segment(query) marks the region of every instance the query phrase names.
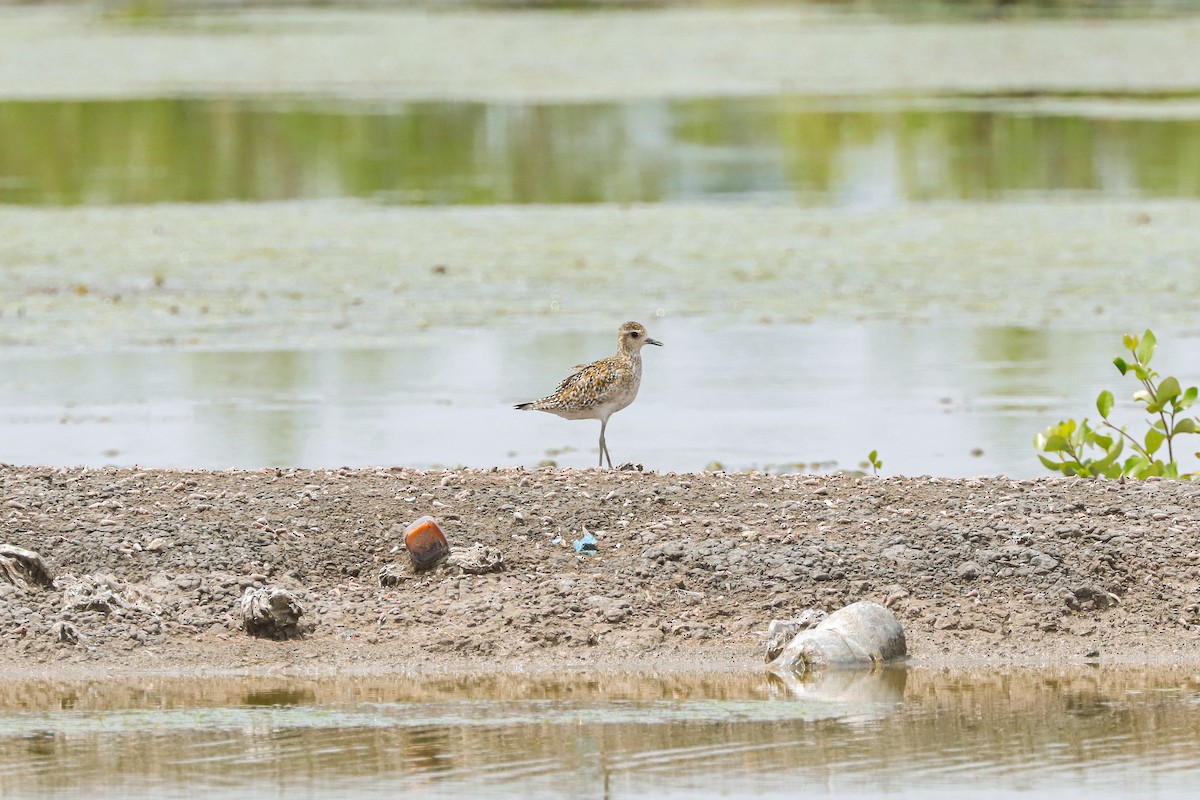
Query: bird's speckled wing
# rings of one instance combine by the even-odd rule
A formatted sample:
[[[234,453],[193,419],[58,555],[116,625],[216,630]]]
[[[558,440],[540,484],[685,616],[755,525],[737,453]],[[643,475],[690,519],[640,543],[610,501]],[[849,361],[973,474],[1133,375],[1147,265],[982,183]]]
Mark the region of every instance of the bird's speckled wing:
[[[540,409],[584,409],[599,405],[627,391],[634,383],[629,365],[617,357],[611,357],[591,363],[563,380],[552,394],[535,402],[534,407]]]

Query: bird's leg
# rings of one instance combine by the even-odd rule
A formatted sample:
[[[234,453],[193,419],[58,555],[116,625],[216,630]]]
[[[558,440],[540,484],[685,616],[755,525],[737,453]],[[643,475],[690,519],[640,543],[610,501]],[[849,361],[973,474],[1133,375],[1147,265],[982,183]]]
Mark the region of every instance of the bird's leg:
[[[601,428],[599,444],[600,446],[600,458],[598,466],[603,467],[606,457],[608,461],[608,467],[612,470],[612,463],[606,446],[605,437],[605,430],[607,422],[607,418],[601,420],[602,425]]]

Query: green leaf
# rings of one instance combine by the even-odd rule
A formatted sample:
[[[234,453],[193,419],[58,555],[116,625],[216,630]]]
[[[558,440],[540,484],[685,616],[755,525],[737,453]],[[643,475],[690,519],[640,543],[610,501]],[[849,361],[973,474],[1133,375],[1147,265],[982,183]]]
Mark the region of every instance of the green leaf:
[[[1076,452],[1081,451],[1088,441],[1091,434],[1091,430],[1085,418],[1080,424],[1078,428],[1069,436],[1069,441],[1072,447]]]
[[[1142,468],[1148,463],[1146,458],[1140,454],[1133,454],[1125,462],[1123,466],[1123,472],[1128,475],[1134,475],[1138,470]]]
[[[1129,366],[1137,378],[1141,381],[1145,381],[1149,379],[1151,374],[1149,370],[1140,364],[1133,364]]]
[[[1063,464],[1062,462],[1054,461],[1039,453],[1038,457],[1046,467],[1053,471],[1061,471]]]
[[[1136,402],[1150,403],[1153,399],[1149,391],[1145,389],[1140,389],[1133,394],[1132,399]]]
[[[1046,437],[1043,448],[1046,452],[1061,452],[1069,450],[1070,445],[1068,440],[1061,435],[1055,434],[1050,436]]]
[[[1197,426],[1197,421],[1193,418],[1185,418],[1177,420],[1172,431],[1172,435],[1184,433],[1195,433],[1200,432],[1200,427]]]
[[[1176,410],[1180,411],[1185,410],[1192,405],[1200,394],[1200,389],[1194,386],[1185,390],[1181,398],[1176,403]]]
[[[1123,337],[1123,344],[1125,348],[1131,351],[1135,351],[1138,344],[1138,340],[1136,336],[1129,334],[1125,334]]]
[[[1124,446],[1123,440],[1118,438],[1114,440],[1108,437],[1104,437],[1106,441],[1104,456],[1089,463],[1089,467],[1094,474],[1106,473],[1120,455]]]
[[[1128,363],[1122,358],[1118,357],[1113,359],[1113,362],[1122,375],[1125,375],[1129,367]]]
[[[1167,376],[1159,385],[1156,391],[1155,396],[1156,403],[1160,406],[1165,406],[1167,403],[1172,401],[1181,394],[1181,387],[1177,379],[1172,376]]]
[[[1107,418],[1114,404],[1114,397],[1111,391],[1103,390],[1099,395],[1096,402],[1097,408],[1102,418]]]
[[[1145,435],[1145,450],[1148,455],[1153,455],[1159,448],[1165,440],[1166,436],[1162,431],[1155,428],[1150,428]]]
[[[1149,364],[1153,355],[1156,344],[1156,340],[1151,330],[1147,329],[1144,334],[1142,340],[1137,345],[1135,352],[1138,362],[1144,365]]]
[[[1154,463],[1140,456],[1135,459],[1130,459],[1131,463],[1127,462],[1125,473],[1128,475],[1138,479],[1143,479],[1149,476],[1156,474],[1156,468]]]

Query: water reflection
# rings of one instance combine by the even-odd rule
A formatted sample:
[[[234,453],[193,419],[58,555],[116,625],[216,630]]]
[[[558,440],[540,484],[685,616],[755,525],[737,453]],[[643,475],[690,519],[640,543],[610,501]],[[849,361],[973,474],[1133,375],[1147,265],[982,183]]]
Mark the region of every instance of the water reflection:
[[[281,466],[325,467],[382,465],[487,467],[515,463],[533,467],[550,457],[560,466],[593,466],[597,436],[596,424],[513,412],[510,405],[549,391],[571,365],[612,352],[611,334],[522,330],[438,332],[387,349],[238,352],[160,350],[79,354],[11,352],[0,354],[0,459],[9,463],[168,466],[215,468]],[[1088,415],[1099,389],[1122,387],[1110,360],[1119,335],[1083,337],[1072,332],[1036,329],[905,325],[724,326],[684,320],[660,320],[652,330],[668,347],[648,355],[640,398],[609,425],[608,440],[616,461],[635,460],[657,470],[696,471],[715,461],[732,470],[815,471],[852,468],[873,448],[883,453],[888,474],[1033,476],[1042,473],[1031,446],[1032,435],[1064,417]],[[1159,331],[1171,344],[1171,370],[1186,385],[1199,383],[1200,339]],[[1132,423],[1137,417],[1130,403],[1119,403],[1116,417]]]
[[[795,670],[772,670],[767,674],[772,687],[780,690],[772,696],[786,696],[810,702],[849,703],[863,704],[873,712],[883,715],[894,711],[896,705],[902,702],[909,670],[903,667],[890,667],[879,669],[846,669],[814,673]]]
[[[793,98],[671,100],[548,105],[175,98],[121,101],[1,102],[0,111],[0,203],[51,205],[242,201],[343,197],[371,198],[402,204],[661,202],[706,199],[752,199],[813,204],[877,205],[934,200],[975,200],[1065,192],[1124,197],[1200,197],[1200,170],[1180,167],[1200,149],[1200,118],[1129,118],[1138,101],[1112,101],[1081,111],[988,99],[913,102],[867,101],[850,105]]]
[[[299,796],[470,796],[482,791],[493,797],[795,796],[799,792],[849,797],[866,795],[1001,797],[1030,791],[1073,797],[1189,797],[1200,770],[1191,754],[1200,731],[1200,684],[1189,669],[1070,668],[1044,670],[907,670],[862,674],[833,688],[804,683],[799,697],[764,674],[603,674],[212,679],[144,678],[63,683],[14,680],[0,686],[0,785],[6,796],[185,797],[200,791],[215,797]],[[275,694],[285,702],[263,706],[257,700]],[[67,697],[76,710],[61,711]]]

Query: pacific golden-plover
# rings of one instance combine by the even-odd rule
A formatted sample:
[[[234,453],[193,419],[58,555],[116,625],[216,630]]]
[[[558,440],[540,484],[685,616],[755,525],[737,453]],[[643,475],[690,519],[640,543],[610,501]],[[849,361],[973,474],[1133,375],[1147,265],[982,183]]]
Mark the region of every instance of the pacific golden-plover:
[[[647,344],[661,346],[662,343],[649,337],[645,327],[637,322],[627,322],[620,327],[618,335],[619,348],[616,355],[584,366],[561,382],[553,394],[532,402],[517,404],[515,409],[545,411],[567,419],[598,419],[601,423],[599,443],[600,451],[599,466],[603,467],[606,459],[610,469],[613,465],[606,446],[605,431],[609,416],[633,403],[638,391],[642,372],[641,348]]]

